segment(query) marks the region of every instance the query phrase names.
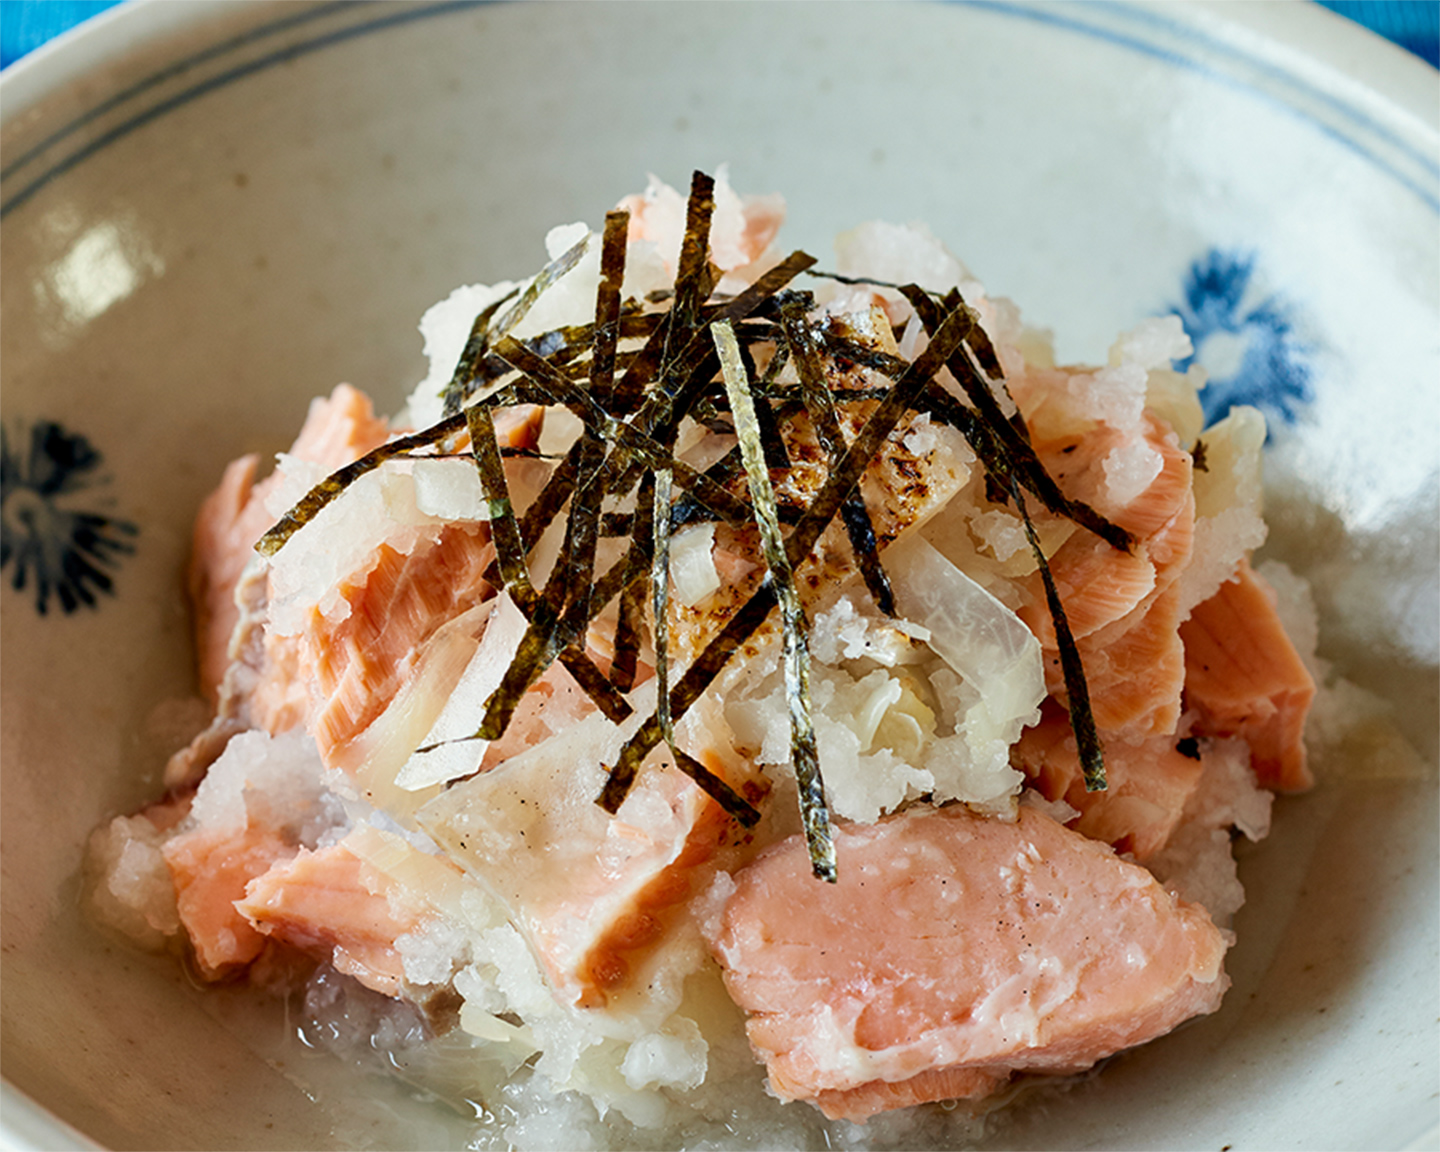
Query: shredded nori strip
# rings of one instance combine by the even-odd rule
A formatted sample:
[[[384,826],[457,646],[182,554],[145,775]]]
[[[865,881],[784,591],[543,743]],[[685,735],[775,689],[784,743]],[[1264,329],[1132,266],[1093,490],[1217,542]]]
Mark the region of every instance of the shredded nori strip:
[[[629,212],[615,211],[607,214],[602,249],[599,287],[597,291],[594,334],[589,372],[590,385],[601,408],[609,408],[614,386],[615,361],[620,332],[621,293],[624,275]]]
[[[684,772],[731,816],[744,827],[751,828],[758,824],[761,814],[757,808],[737,792],[721,777],[712,772],[699,761],[681,749],[672,745],[671,749],[675,756],[677,766]]]
[[[613,643],[614,649],[610,678],[617,691],[628,694],[634,686],[641,639],[639,624],[643,617],[643,602],[647,590],[644,580],[635,580],[626,587],[621,594],[617,624]]]
[[[1103,751],[1095,725],[1083,665],[1046,557],[1026,507],[1020,486],[1012,476],[1009,487],[1025,528],[1026,536],[1039,567],[1056,635],[1058,651],[1068,698],[1070,721],[1076,739],[1078,755],[1087,792],[1102,791],[1107,785]]]
[[[422,432],[387,443],[327,476],[317,484],[289,510],[256,542],[255,550],[265,556],[273,556],[300,529],[352,484],[388,460],[406,456],[418,449],[439,443],[465,426],[465,416],[460,415],[446,419]]]
[[[548,263],[525,289],[507,312],[496,321],[488,334],[491,341],[509,334],[514,327],[531,309],[545,291],[576,266],[588,248],[589,233]]]
[[[654,475],[654,485],[652,525],[653,536],[651,580],[652,610],[654,625],[652,641],[655,655],[655,673],[657,684],[657,718],[662,739],[675,751],[675,742],[670,708],[668,655],[669,619],[669,574],[670,508],[673,486],[673,476],[669,469],[658,469]]]
[[[764,452],[759,421],[733,328],[726,320],[711,325],[731,406],[761,538],[762,550],[781,613],[785,688],[791,727],[791,757],[800,799],[801,816],[814,875],[833,884],[838,880],[834,847],[811,711],[809,626],[788,559]]]
[[[494,741],[502,735],[521,696],[553,661],[557,647],[564,664],[604,714],[616,722],[628,716],[632,708],[595,667],[589,657],[556,627],[555,610],[546,598],[537,594],[531,581],[524,547],[509,495],[489,407],[474,404],[465,410],[473,453],[486,498],[502,585],[531,623],[504,680],[487,701],[485,715],[474,737]],[[535,656],[535,650],[548,647],[552,650],[542,664]]]
[[[488,351],[488,340],[490,324],[500,307],[515,296],[519,289],[514,289],[494,302],[477,315],[450,381],[441,392],[444,415],[449,416],[459,412],[464,400],[468,397],[470,384],[477,376]]]
[[[274,524],[253,546],[261,555],[272,556],[302,527],[310,522],[331,502],[362,477],[390,460],[417,457],[421,449],[440,446],[441,452],[425,454],[427,459],[450,454],[447,446],[458,433],[467,429],[467,418],[464,413],[456,413],[419,432],[386,443],[332,473],[318,483]],[[548,399],[536,390],[511,384],[477,402],[488,409],[530,403],[547,403]]]
[[[587,420],[587,425],[616,446],[615,456],[619,461],[631,455],[651,469],[667,468],[674,472],[676,483],[712,510],[717,518],[736,523],[748,522],[752,515],[749,506],[703,474],[674,458],[665,447],[630,423],[615,419],[602,410],[590,394],[555,372],[547,362],[508,336],[497,344],[495,353],[526,374],[529,380]]]
[[[491,411],[486,405],[475,404],[465,409],[463,415],[470,433],[471,449],[480,478],[503,588],[523,611],[534,603],[536,596],[530,577],[526,555],[516,520],[500,455]],[[497,739],[500,733],[485,738]]]

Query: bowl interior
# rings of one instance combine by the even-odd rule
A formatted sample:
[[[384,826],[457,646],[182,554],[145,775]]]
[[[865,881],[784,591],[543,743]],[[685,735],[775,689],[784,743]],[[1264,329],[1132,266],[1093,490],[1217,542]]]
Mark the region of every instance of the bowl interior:
[[[520,277],[541,264],[548,226],[602,213],[652,172],[682,187],[691,169],[727,163],[740,190],[785,192],[791,209],[783,240],[828,259],[832,234],[869,218],[925,221],[988,285],[1055,330],[1061,357],[1102,362],[1113,334],[1149,315],[1187,308],[1218,389],[1270,405],[1269,551],[1310,578],[1322,618],[1321,656],[1379,701],[1369,743],[1331,750],[1314,793],[1281,801],[1272,837],[1245,855],[1234,990],[1222,1011],[1113,1066],[1051,1105],[1025,1111],[995,1139],[1014,1147],[1406,1146],[1435,1125],[1436,1017],[1437,451],[1440,442],[1434,72],[1295,5],[1281,14],[1196,6],[606,4],[376,5],[161,4],[117,11],[93,31],[23,63],[6,75],[0,220],[6,466],[3,678],[4,1064],[10,1083],[87,1136],[112,1147],[328,1146],[401,1139],[390,1108],[347,1100],[345,1078],[285,1046],[285,1020],[195,988],[175,966],[99,936],[79,914],[83,841],[97,822],[145,802],[196,716],[182,577],[194,508],[233,456],[285,447],[313,396],[346,379],[392,410],[423,372],[418,316],[457,284]],[[60,550],[24,568],[25,540]]]

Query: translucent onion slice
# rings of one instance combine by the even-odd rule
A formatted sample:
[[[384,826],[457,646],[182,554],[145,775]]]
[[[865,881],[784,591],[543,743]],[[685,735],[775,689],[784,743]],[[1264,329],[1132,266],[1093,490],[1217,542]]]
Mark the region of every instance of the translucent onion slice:
[[[913,532],[894,544],[887,558],[898,607],[905,618],[930,630],[929,647],[968,684],[977,691],[984,716],[967,719],[966,733],[974,739],[1002,741],[1007,746],[1017,740],[1024,726],[1038,719],[1038,708],[1046,693],[1040,643],[1018,616]]]

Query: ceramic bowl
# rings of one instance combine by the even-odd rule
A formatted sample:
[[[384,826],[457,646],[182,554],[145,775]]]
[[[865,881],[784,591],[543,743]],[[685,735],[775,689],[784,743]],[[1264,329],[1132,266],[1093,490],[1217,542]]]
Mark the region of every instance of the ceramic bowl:
[[[1210,406],[1257,402],[1271,415],[1269,551],[1310,578],[1322,616],[1321,654],[1375,705],[1374,731],[1409,744],[1332,753],[1319,788],[1278,803],[1274,833],[1241,863],[1248,890],[1225,1008],[1012,1123],[995,1140],[1016,1148],[1390,1148],[1433,1146],[1437,1116],[1437,493],[1440,489],[1440,192],[1434,70],[1310,5],[847,4],[417,4],[165,4],[125,6],[22,62],[0,79],[3,102],[3,585],[4,1136],[10,1147],[317,1147],[394,1141],[290,1049],[272,1049],[174,967],[97,935],[78,910],[83,843],[97,822],[151,798],[194,694],[180,575],[194,508],[232,456],[287,445],[310,396],[348,379],[392,409],[424,371],[416,319],[456,284],[522,276],[540,264],[548,225],[602,214],[653,172],[683,187],[692,168],[728,163],[736,186],[789,197],[788,243],[826,254],[831,234],[871,217],[926,221],[987,284],[1054,329],[1063,358],[1101,360],[1114,333],[1153,313],[1180,312],[1211,371]]]

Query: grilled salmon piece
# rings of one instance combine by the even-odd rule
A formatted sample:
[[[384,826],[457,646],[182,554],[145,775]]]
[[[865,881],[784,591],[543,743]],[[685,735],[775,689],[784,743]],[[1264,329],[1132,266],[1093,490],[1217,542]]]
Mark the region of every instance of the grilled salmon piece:
[[[405,977],[402,959],[395,945],[399,936],[417,930],[427,918],[428,909],[407,898],[401,886],[363,862],[342,843],[313,851],[303,849],[249,882],[234,908],[259,932],[322,960],[374,990],[393,997],[401,996]]]
[[[1138,495],[1118,507],[1106,498],[1102,480],[1108,455],[1131,446],[1122,434],[1104,425],[1037,445],[1037,452],[1068,496],[1091,502],[1136,539],[1131,554],[1115,548],[1086,531],[1075,532],[1048,561],[1084,665],[1096,722],[1102,732],[1122,733],[1131,741],[1173,731],[1179,718],[1184,675],[1183,649],[1176,634],[1181,605],[1176,581],[1191,559],[1195,519],[1192,461],[1167,426],[1146,414],[1134,443],[1153,453],[1158,472]],[[1038,571],[1028,580],[1028,603],[1019,612],[1045,648],[1047,688],[1063,700],[1064,686],[1053,627]]]
[[[1049,800],[1063,800],[1081,814],[1067,826],[1144,861],[1163,848],[1182,819],[1184,806],[1199,784],[1203,769],[1199,755],[1188,756],[1179,750],[1174,734],[1160,734],[1133,745],[1115,738],[1104,743],[1107,783],[1104,791],[1086,791],[1075,740],[1068,715],[1051,700],[1042,705],[1042,722],[1024,732],[1012,752],[1012,761],[1026,773],[1032,785]]]
[[[453,861],[497,896],[529,942],[558,999],[583,1008],[604,1007],[643,986],[648,964],[736,826],[718,805],[684,774],[668,765],[668,750],[654,751],[613,818],[594,803],[624,738],[638,726],[639,714],[621,730],[593,711],[563,731],[494,767],[444,790],[417,812],[417,821]],[[728,771],[719,756],[700,750],[712,773]],[[732,782],[756,799],[759,780]]]
[[[1274,592],[1245,560],[1214,596],[1196,606],[1178,631],[1185,647],[1185,701],[1199,713],[1195,731],[1208,735],[1240,736],[1250,744],[1256,777],[1263,787],[1285,791],[1302,791],[1313,784],[1303,739],[1306,720],[1315,692],[1315,683],[1283,627],[1276,611]]]
[[[264,950],[266,939],[234,906],[244,895],[248,883],[295,854],[297,848],[276,830],[262,824],[249,824],[239,829],[211,830],[203,827],[177,834],[163,845],[162,853],[174,884],[179,918],[190,939],[199,971],[208,979],[219,979],[248,965]]]
[[[711,943],[732,997],[746,1011],[749,1040],[766,1064],[772,1089],[783,1100],[812,1100],[830,1117],[859,1121],[896,1104],[988,1093],[1014,1070],[1073,1074],[1124,1048],[1158,1037],[1190,1017],[1215,1011],[1228,982],[1222,967],[1226,941],[1202,908],[1175,900],[1143,868],[1027,807],[1013,823],[976,815],[959,805],[941,809],[916,808],[871,825],[845,825],[837,831],[838,885],[814,880],[802,838],[784,840],[739,871]]]
[[[278,484],[278,473],[256,483],[259,456],[251,453],[230,463],[217,489],[202,503],[195,522],[187,584],[195,615],[196,644],[202,692],[214,704],[231,657],[230,641],[240,614],[234,595],[244,569],[253,556],[253,546],[274,520],[265,507],[266,496]],[[335,470],[381,445],[389,432],[386,420],[376,417],[370,399],[352,386],[341,384],[326,398],[312,400],[305,423],[288,454]]]

